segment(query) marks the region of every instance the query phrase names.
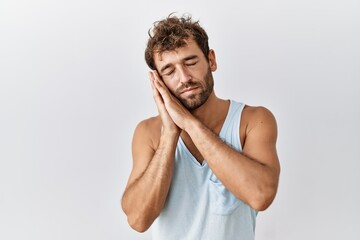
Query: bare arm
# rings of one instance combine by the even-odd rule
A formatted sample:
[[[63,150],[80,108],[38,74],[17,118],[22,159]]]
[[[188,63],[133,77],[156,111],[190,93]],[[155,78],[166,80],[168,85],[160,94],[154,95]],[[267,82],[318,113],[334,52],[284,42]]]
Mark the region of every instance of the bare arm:
[[[277,128],[275,119],[269,110],[262,108],[258,108],[250,107],[251,111],[247,113],[248,117],[247,123],[248,125],[243,149],[243,153],[236,151],[223,142],[209,129],[201,122],[191,114],[177,101],[173,97],[165,85],[161,80],[156,80],[155,84],[163,99],[167,110],[176,125],[188,133],[193,142],[214,173],[229,191],[233,193],[236,197],[244,201],[257,210],[265,210],[271,203],[276,195],[280,170],[280,167],[276,151]]]
[[[142,232],[147,230],[160,213],[164,205],[169,189],[171,182],[173,170],[176,145],[180,134],[180,130],[172,121],[166,110],[161,97],[152,84],[154,97],[159,113],[161,120],[157,118],[157,122],[161,121],[161,124],[153,124],[156,118],[151,121],[148,120],[139,124],[135,131],[133,141],[133,168],[126,188],[122,200],[122,207],[128,218],[129,225],[137,231]],[[161,134],[159,142],[154,144],[154,135],[158,135],[161,128]],[[152,122],[152,124],[147,123]]]
[[[185,130],[190,136],[192,140],[214,173],[229,191],[257,210],[265,210],[272,202],[276,194],[278,183],[280,168],[275,145],[277,136],[277,132],[275,119],[269,111],[263,108],[254,108],[247,113],[251,115],[249,124],[246,135],[246,140],[244,144],[243,153],[238,152],[224,143],[211,131],[200,122],[195,119],[188,123]]]
[[[123,195],[122,202],[122,207],[128,218],[129,225],[136,230],[140,232],[144,232],[148,229],[159,214],[164,205],[167,196],[171,181],[173,169],[173,160],[178,136],[165,133],[161,134],[159,145],[156,150],[151,149],[148,144],[143,141],[145,136],[143,127],[140,124],[135,131],[133,143],[133,158],[134,164],[132,172],[129,179],[128,185]]]

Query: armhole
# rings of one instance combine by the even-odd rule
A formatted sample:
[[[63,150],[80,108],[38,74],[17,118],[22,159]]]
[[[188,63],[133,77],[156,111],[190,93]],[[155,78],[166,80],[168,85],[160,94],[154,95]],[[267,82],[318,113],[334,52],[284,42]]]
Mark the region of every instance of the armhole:
[[[241,153],[243,151],[243,147],[241,139],[241,125],[243,113],[243,111],[246,106],[244,103],[240,103],[241,105],[239,111],[239,117],[238,124],[236,130],[237,128],[237,132],[238,138],[237,136],[238,145],[240,148]],[[245,140],[244,138],[244,142],[245,144]],[[244,135],[245,137],[245,134]]]

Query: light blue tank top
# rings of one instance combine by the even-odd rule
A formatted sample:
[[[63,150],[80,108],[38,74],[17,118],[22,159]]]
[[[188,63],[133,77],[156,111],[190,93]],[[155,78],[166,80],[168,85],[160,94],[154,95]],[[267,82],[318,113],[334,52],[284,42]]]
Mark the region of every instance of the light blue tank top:
[[[164,208],[152,226],[152,232],[153,240],[253,240],[254,236],[257,211],[237,198],[229,192],[214,174],[208,166],[205,159],[201,165],[188,150],[180,137],[177,146],[175,156],[175,163],[173,177],[169,193]],[[241,114],[245,105],[234,101],[230,101],[230,106],[223,126],[219,135],[222,140],[235,149],[240,152],[242,151],[239,134]]]

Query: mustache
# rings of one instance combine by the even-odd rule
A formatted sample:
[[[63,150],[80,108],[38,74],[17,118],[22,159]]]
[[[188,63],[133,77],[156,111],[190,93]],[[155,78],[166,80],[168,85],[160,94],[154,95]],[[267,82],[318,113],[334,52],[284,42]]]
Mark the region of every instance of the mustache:
[[[193,82],[188,82],[183,84],[178,88],[176,89],[175,93],[177,94],[181,94],[181,91],[182,93],[184,89],[195,87],[200,87],[200,84]]]

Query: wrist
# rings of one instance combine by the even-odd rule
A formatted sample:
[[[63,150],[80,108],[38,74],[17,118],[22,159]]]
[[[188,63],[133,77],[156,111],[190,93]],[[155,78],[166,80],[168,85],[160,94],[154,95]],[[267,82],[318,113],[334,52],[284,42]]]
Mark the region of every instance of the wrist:
[[[194,130],[195,128],[199,127],[201,123],[197,118],[193,117],[184,122],[187,123],[184,126],[184,131],[188,133],[188,134]]]
[[[169,139],[175,139],[179,138],[181,131],[181,129],[180,128],[174,129],[168,129],[162,128],[161,131],[161,136],[162,136]]]

